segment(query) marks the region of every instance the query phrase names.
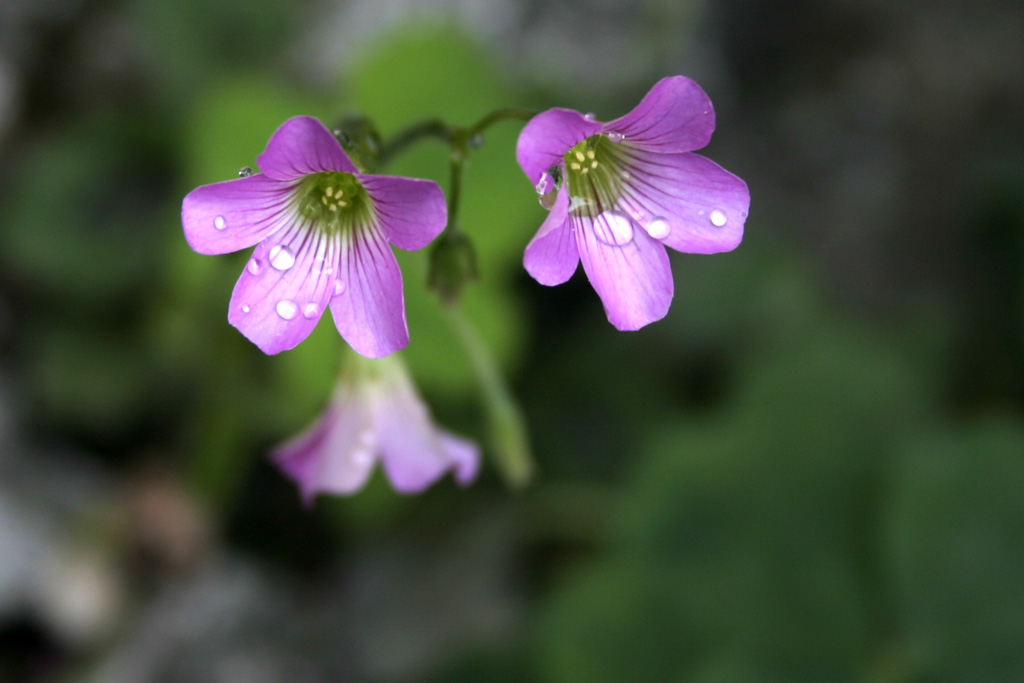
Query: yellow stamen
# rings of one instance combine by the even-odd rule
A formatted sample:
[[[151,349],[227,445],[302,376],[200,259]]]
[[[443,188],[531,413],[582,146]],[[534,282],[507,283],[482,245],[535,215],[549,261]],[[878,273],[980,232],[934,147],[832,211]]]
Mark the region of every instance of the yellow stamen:
[[[334,188],[329,186],[326,190],[326,196],[328,197],[332,197],[334,192]]]
[[[585,158],[584,153],[578,150],[575,154],[576,158],[580,161],[583,161]]]

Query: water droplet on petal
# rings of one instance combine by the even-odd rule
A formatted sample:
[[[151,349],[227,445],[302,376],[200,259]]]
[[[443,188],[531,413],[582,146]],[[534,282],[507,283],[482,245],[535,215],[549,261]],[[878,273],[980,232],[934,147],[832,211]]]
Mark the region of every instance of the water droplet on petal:
[[[621,181],[628,182],[632,180],[632,176],[630,172],[628,171],[622,171],[620,174]]]
[[[616,132],[611,132],[607,134],[607,136],[609,141],[613,143],[620,143],[624,140],[626,136],[624,134]]]
[[[244,313],[249,313],[251,309],[251,307],[247,304],[241,306],[241,311]]]
[[[552,191],[542,195],[538,198],[540,205],[545,209],[550,211],[553,207],[557,198],[558,190],[552,190]]]
[[[336,296],[341,295],[346,289],[346,283],[340,280],[336,280],[334,284],[333,291],[333,295]]]
[[[748,212],[747,211],[743,211],[741,212],[741,216],[743,219],[747,218],[748,214]]]
[[[629,243],[633,237],[633,229],[631,219],[623,213],[615,210],[611,210],[601,213],[593,223],[595,234],[600,241],[612,246],[621,246]]]
[[[584,115],[584,118],[588,121],[592,122],[596,122],[597,118],[596,114],[592,112],[589,112]]]
[[[223,216],[217,216],[214,220],[214,225],[215,229],[219,230],[223,230],[226,226],[226,222]]]
[[[282,245],[277,245],[270,250],[269,257],[272,266],[279,270],[286,270],[292,267],[295,262],[295,256],[289,248]]]
[[[255,275],[259,275],[262,270],[262,262],[258,259],[254,258],[249,261],[247,265],[247,269],[250,274]]]
[[[727,222],[727,218],[724,212],[719,209],[715,209],[710,212],[709,218],[712,224],[717,227],[723,227]]]
[[[281,318],[285,320],[291,320],[297,315],[297,306],[293,301],[287,300],[280,300],[276,306],[276,311]]]
[[[239,177],[248,177],[252,175],[252,171],[250,167],[246,166],[240,169],[238,173]]]
[[[307,303],[303,308],[303,316],[308,319],[312,319],[316,318],[321,314],[321,310],[318,304],[314,303]]]
[[[660,216],[656,216],[649,221],[646,226],[647,233],[653,238],[661,240],[667,237],[671,231],[671,226],[667,219]]]
[[[535,187],[536,192],[540,195],[546,194],[554,187],[554,180],[550,173],[544,171]]]

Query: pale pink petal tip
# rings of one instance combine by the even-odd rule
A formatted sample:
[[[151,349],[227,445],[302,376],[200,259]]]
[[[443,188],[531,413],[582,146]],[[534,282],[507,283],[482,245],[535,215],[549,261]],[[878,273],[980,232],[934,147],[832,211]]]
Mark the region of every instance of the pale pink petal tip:
[[[472,441],[441,430],[433,421],[400,361],[390,358],[377,361],[357,360],[354,371],[344,375],[332,402],[307,430],[271,453],[272,460],[298,487],[307,506],[317,494],[351,495],[360,490],[368,480],[376,463],[380,462],[393,488],[399,493],[410,494],[424,490],[450,471],[460,485],[466,486],[476,477],[480,462],[479,449]]]

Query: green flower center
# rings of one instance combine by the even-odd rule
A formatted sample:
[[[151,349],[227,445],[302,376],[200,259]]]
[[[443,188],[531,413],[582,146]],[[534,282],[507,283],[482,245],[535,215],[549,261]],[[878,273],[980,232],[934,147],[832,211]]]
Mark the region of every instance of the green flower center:
[[[321,172],[306,176],[302,181],[296,193],[295,198],[299,212],[304,216],[315,221],[320,229],[330,234],[335,234],[347,229],[370,222],[374,216],[372,202],[366,190],[354,174],[342,172]]]
[[[611,142],[605,133],[589,137],[572,148],[564,155],[565,177],[571,202],[570,213],[577,216],[595,217],[600,214],[615,207],[623,193],[624,180],[622,154],[616,143]]]

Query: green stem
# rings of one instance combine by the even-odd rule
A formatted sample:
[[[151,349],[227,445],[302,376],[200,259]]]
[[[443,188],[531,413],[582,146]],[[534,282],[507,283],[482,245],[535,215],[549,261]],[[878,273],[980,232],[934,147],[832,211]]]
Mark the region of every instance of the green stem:
[[[462,173],[464,157],[453,153],[452,157],[450,173],[450,185],[448,195],[448,223],[445,229],[446,232],[453,235],[459,233],[458,223],[457,219],[460,205]]]
[[[516,120],[527,121],[538,113],[536,110],[516,107],[507,107],[492,111],[486,115],[475,124],[466,129],[468,138],[483,132],[494,123],[504,120]]]
[[[453,136],[453,129],[439,119],[428,119],[410,126],[400,132],[383,146],[379,158],[380,165],[383,166],[405,148],[422,138],[430,137],[450,143]]]
[[[455,306],[442,307],[457,338],[463,347],[475,371],[483,395],[489,426],[491,446],[497,458],[497,463],[506,482],[513,488],[520,488],[529,482],[534,472],[534,465],[530,451],[525,421],[493,358],[471,324]]]
[[[377,161],[382,168],[401,151],[422,138],[432,137],[446,143],[449,147],[450,169],[450,184],[447,194],[447,225],[432,249],[428,282],[448,305],[454,303],[467,281],[477,277],[476,264],[471,241],[461,233],[458,217],[460,207],[463,167],[472,149],[481,146],[483,132],[492,125],[503,120],[528,120],[536,114],[535,110],[513,107],[493,110],[469,127],[450,126],[440,119],[429,119],[412,125],[401,131],[392,139],[381,146]]]

